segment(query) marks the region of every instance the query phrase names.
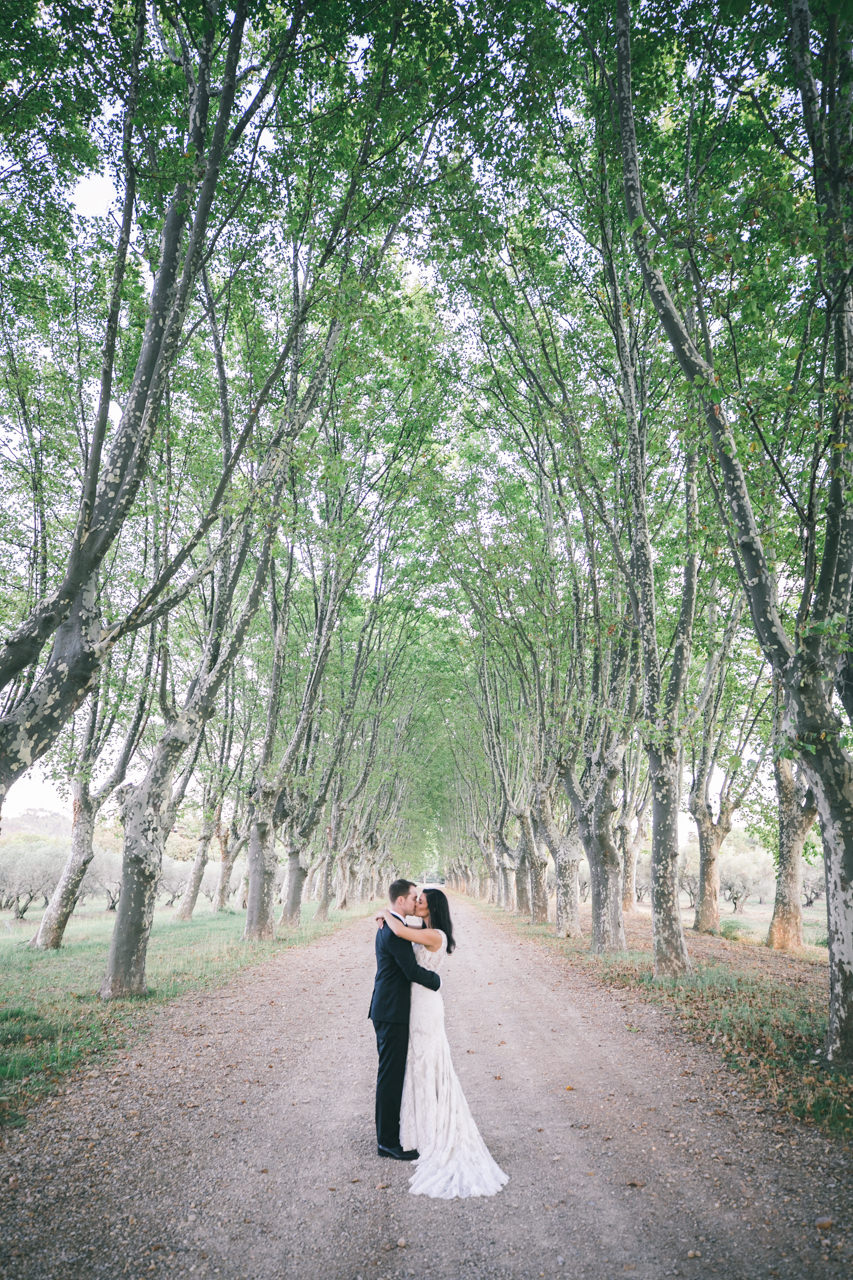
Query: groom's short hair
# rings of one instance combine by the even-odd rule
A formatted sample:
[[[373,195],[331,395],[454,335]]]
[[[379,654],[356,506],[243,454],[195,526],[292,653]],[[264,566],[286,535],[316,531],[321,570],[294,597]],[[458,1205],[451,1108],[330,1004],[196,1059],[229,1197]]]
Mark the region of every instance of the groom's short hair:
[[[415,882],[408,881],[407,879],[399,879],[392,882],[389,888],[389,899],[392,904],[399,898],[407,895],[411,888],[415,887]]]

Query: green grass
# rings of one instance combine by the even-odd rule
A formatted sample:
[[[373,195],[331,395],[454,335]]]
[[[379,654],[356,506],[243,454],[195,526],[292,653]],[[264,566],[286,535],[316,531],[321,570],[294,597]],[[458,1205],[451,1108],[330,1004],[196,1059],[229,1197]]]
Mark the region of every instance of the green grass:
[[[260,964],[292,946],[303,945],[367,911],[367,906],[344,912],[331,911],[329,923],[315,922],[316,903],[307,903],[303,909],[299,930],[283,930],[273,942],[242,943],[243,913],[228,911],[213,915],[202,906],[191,923],[175,922],[170,911],[156,913],[148,949],[146,968],[148,997],[104,1003],[96,995],[103,979],[115,915],[107,912],[81,913],[69,922],[64,946],[56,952],[34,951],[26,945],[37,928],[37,916],[11,931],[0,930],[0,1124],[23,1124],[28,1104],[54,1089],[72,1067],[105,1051],[125,1045],[146,1031],[156,1006],[188,992],[223,985],[243,968]]]
[[[827,1030],[827,994],[822,985],[803,979],[792,965],[791,982],[781,982],[772,974],[756,974],[754,963],[739,969],[736,955],[728,962],[695,960],[691,974],[675,979],[654,977],[651,952],[643,949],[595,956],[589,949],[589,938],[566,940],[555,938],[552,926],[534,926],[491,907],[484,907],[490,914],[510,922],[519,932],[560,953],[574,965],[585,969],[607,986],[626,988],[672,1012],[697,1040],[712,1047],[760,1093],[776,1105],[832,1134],[853,1138],[853,1074],[833,1069],[821,1056]],[[755,957],[755,945],[745,945],[745,950]]]

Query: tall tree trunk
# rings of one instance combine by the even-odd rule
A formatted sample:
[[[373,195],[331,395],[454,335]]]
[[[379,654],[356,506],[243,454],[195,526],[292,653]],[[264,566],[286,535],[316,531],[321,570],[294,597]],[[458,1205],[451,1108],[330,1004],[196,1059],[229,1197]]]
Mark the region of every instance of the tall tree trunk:
[[[554,862],[556,883],[556,936],[563,937],[581,937],[579,902],[578,865],[582,851],[576,824],[572,819],[572,829],[567,833],[561,831],[554,817],[550,794],[543,785],[537,791],[537,809],[543,837]]]
[[[337,885],[335,906],[338,911],[346,910],[348,905],[349,879],[349,855],[347,851],[341,851],[338,856],[337,863]]]
[[[533,924],[546,924],[548,920],[547,861],[534,855],[530,859],[531,905],[531,918]]]
[[[626,949],[622,903],[622,864],[613,826],[613,819],[616,809],[614,796],[616,783],[620,775],[620,770],[613,765],[607,768],[603,785],[597,788],[593,813],[593,845],[597,859],[597,876],[593,878],[593,949],[597,951]]]
[[[319,921],[327,921],[333,896],[333,890],[332,875],[334,863],[334,853],[330,849],[325,856],[321,871],[320,886],[320,896],[315,919]]]
[[[371,894],[371,888],[373,877],[372,870],[359,859],[359,869],[356,881],[356,902],[362,902],[369,898]]]
[[[355,850],[350,857],[347,868],[347,901],[360,901],[360,896],[358,888],[358,866],[355,855]]]
[[[615,789],[621,774],[621,751],[608,753],[607,759],[593,761],[583,781],[579,781],[570,767],[562,771],[561,776],[577,822],[578,831],[589,866],[592,904],[592,926],[591,949],[596,952],[626,949],[622,903],[622,874],[621,859],[613,828],[613,817],[616,810]]]
[[[546,875],[547,865],[547,854],[544,859],[540,853],[540,844],[537,824],[529,811],[521,815],[522,838],[525,848],[525,856],[529,871],[530,899],[530,907],[531,923],[536,924],[548,923],[548,900]]]
[[[532,909],[530,887],[530,878],[529,867],[526,850],[522,845],[520,853],[515,865],[514,873],[515,893],[515,910],[520,915],[530,917]]]
[[[636,878],[639,841],[633,838],[627,822],[621,820],[616,828],[621,852],[622,872],[622,905],[623,915],[633,913],[637,906]]]
[[[303,887],[307,872],[300,863],[300,851],[296,849],[291,849],[288,854],[284,907],[280,922],[291,928],[296,928],[300,925],[301,905]]]
[[[699,885],[693,928],[696,932],[719,934],[720,926],[719,893],[720,889],[719,852],[725,839],[731,831],[733,812],[731,808],[722,803],[719,817],[715,823],[709,802],[704,798],[705,782],[702,778],[700,786],[694,786],[690,793],[689,808],[696,824],[700,855],[699,872]]]
[[[73,803],[73,818],[71,844],[71,852],[40,923],[38,930],[30,945],[38,949],[57,949],[61,947],[66,927],[78,901],[81,886],[94,853],[93,841],[97,807],[92,799],[86,782],[76,777],[72,783]]]
[[[231,890],[231,877],[237,857],[246,842],[245,838],[238,838],[235,832],[231,831],[226,837],[225,842],[221,844],[221,855],[218,881],[214,899],[213,908],[214,912],[220,912],[226,909]]]
[[[719,892],[720,888],[719,863],[719,852],[725,834],[720,831],[701,802],[693,813],[696,823],[699,847],[699,883],[693,928],[696,932],[718,934],[720,929]]]
[[[208,859],[209,846],[214,833],[214,814],[203,812],[202,826],[198,841],[196,854],[187,884],[176,914],[176,919],[187,922],[191,920],[196,905]]]
[[[487,887],[486,900],[493,905],[499,902],[500,894],[498,869],[493,836],[488,832],[484,837],[475,831],[474,836],[486,867]]]
[[[798,785],[792,760],[778,756],[774,763],[774,773],[778,805],[779,839],[779,854],[774,909],[767,940],[768,947],[783,950],[794,950],[803,947],[802,906],[802,852],[806,836],[818,815],[812,793]]]
[[[562,938],[580,937],[582,933],[580,922],[578,870],[580,849],[565,842],[561,844],[555,859],[556,885],[556,936]]]
[[[254,812],[251,817],[247,856],[248,891],[246,901],[246,918],[243,935],[244,940],[261,940],[274,938],[275,932],[274,903],[276,870],[278,863],[276,852],[273,819],[273,800],[271,796],[256,797]]]
[[[591,878],[593,930],[592,949],[597,952],[626,949],[622,903],[621,865],[618,860],[609,859],[599,862]]]
[[[509,900],[508,869],[501,859],[499,860],[497,868],[497,905],[504,910],[510,910]]]
[[[106,974],[100,990],[101,999],[109,999],[145,994],[145,959],[153,916],[165,842],[194,767],[201,744],[205,717],[211,707],[200,697],[198,702],[184,709],[169,726],[157,744],[144,779],[139,785],[128,789],[122,808],[124,831],[121,892],[111,941]],[[194,753],[177,785],[173,788],[174,773],[182,756],[189,746],[194,746]]]
[[[124,828],[122,884],[108,958],[107,971],[100,990],[101,999],[113,999],[146,994],[145,963],[166,834],[163,829],[161,816],[166,798],[166,781],[158,776],[142,783],[128,794],[123,807]]]
[[[622,898],[623,914],[635,912],[638,903],[636,880],[638,855],[647,833],[645,787],[640,795],[640,760],[642,753],[638,743],[632,748],[633,762],[630,768],[626,767],[628,760],[623,761],[623,794],[621,810],[616,829],[622,864]]]
[[[678,880],[678,819],[680,792],[679,752],[671,747],[649,749],[649,757],[652,792],[652,827],[651,888],[655,975],[678,976],[688,971],[690,967],[680,915]]]

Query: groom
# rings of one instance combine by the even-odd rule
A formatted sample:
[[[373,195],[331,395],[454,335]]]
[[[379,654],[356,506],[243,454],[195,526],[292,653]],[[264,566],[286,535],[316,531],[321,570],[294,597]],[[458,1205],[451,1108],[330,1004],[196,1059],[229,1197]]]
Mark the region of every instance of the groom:
[[[398,937],[383,923],[376,933],[375,945],[377,968],[369,1015],[374,1024],[379,1058],[375,1109],[378,1155],[399,1160],[418,1159],[418,1151],[404,1151],[400,1144],[400,1111],[408,1045],[411,982],[417,982],[432,990],[438,990],[440,982],[439,974],[416,965],[412,944]],[[392,913],[404,921],[404,917],[415,913],[415,884],[401,878],[390,885],[389,892]]]

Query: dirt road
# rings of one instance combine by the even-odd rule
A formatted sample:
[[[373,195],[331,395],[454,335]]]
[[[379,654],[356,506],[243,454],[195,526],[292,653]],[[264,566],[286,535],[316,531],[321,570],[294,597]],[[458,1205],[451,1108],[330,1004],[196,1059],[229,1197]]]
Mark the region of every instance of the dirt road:
[[[444,966],[447,1024],[457,1070],[485,1139],[511,1181],[495,1198],[445,1202],[408,1195],[406,1166],[377,1158],[372,1124],[375,1042],[366,1014],[372,982],[372,921],[364,920],[240,977],[226,989],[182,1000],[160,1013],[153,1034],[103,1067],[74,1078],[62,1094],[35,1109],[25,1130],[6,1134],[0,1158],[0,1272],[10,1280],[183,1277],[241,1280],[370,1280],[411,1275],[436,1280],[658,1277],[850,1277],[853,1265],[848,1229],[853,1203],[850,1151],[764,1109],[712,1055],[689,1042],[660,1011],[599,985],[457,898],[453,902],[459,948]]]

